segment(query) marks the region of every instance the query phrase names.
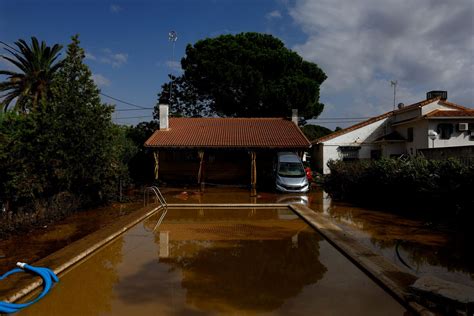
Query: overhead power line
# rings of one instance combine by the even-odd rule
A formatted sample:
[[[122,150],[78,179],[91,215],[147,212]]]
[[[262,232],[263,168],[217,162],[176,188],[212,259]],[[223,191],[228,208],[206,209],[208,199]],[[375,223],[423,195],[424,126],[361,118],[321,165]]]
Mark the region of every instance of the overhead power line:
[[[115,112],[133,111],[137,111],[146,110],[144,109],[138,108],[135,108],[131,109],[115,109]],[[150,109],[155,109],[153,108],[146,108],[147,110]]]
[[[148,116],[143,116],[127,117],[120,117],[114,118],[117,120],[133,119],[144,118],[149,118],[153,116],[151,115],[146,115]]]
[[[347,123],[358,122],[361,120],[369,119],[372,117],[325,117],[323,118],[309,119],[312,121],[319,123]],[[121,103],[129,105],[136,108],[130,109],[116,109],[115,112],[139,111],[140,110],[153,110],[155,107],[148,107],[140,105],[135,104],[109,95],[101,92],[100,94],[106,97]],[[148,115],[146,116],[118,117],[115,119],[119,120],[132,119],[152,117],[152,115]]]
[[[147,107],[139,105],[129,102],[113,97],[104,93],[100,92],[99,94],[121,103],[125,104],[141,109],[145,110],[152,109],[154,108],[152,107]]]

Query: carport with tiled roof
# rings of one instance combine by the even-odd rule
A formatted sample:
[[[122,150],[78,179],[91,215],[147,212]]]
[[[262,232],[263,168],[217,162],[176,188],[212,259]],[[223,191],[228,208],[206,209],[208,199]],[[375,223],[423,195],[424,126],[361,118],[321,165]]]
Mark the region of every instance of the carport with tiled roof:
[[[294,122],[281,118],[167,118],[160,119],[160,128],[146,141],[145,146],[153,150],[155,159],[155,178],[162,180],[178,180],[176,176],[185,179],[193,178],[195,183],[202,184],[213,179],[231,181],[235,180],[246,181],[250,178],[250,185],[254,190],[256,186],[257,170],[257,159],[268,167],[270,157],[279,151],[288,151],[301,153],[310,148],[311,144]]]

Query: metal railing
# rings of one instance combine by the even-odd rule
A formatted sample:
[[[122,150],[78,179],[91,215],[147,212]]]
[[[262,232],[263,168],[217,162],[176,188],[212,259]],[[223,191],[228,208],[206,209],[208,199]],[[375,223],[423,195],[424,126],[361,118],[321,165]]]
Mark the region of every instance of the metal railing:
[[[153,229],[153,232],[157,231],[156,230],[161,224],[163,220],[166,215],[168,210],[167,208],[163,208],[163,211],[161,215]]]
[[[166,201],[158,187],[154,186],[150,186],[152,187],[146,187],[144,191],[144,205],[145,207],[148,203],[149,199],[149,195],[150,191],[154,193],[156,200],[165,208],[169,207]]]
[[[167,213],[168,209],[167,210],[168,205],[166,201],[158,187],[154,186],[152,186],[150,187],[145,188],[144,193],[144,205],[145,207],[148,203],[149,199],[149,192],[153,192],[155,196],[155,198],[163,207],[163,211],[155,226],[153,230],[154,232],[160,226],[163,220]]]

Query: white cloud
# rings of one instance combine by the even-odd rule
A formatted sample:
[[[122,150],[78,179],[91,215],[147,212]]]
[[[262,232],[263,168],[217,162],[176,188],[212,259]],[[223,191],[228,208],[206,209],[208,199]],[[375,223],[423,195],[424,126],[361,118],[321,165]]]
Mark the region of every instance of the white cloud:
[[[307,35],[307,41],[292,47],[306,59],[317,63],[328,74],[328,79],[323,83],[321,93],[323,99],[331,100],[339,111],[359,113],[365,116],[381,113],[390,110],[393,102],[393,90],[390,85],[390,79],[397,79],[399,83],[397,102],[411,103],[421,100],[425,97],[425,92],[431,90],[448,90],[448,96],[451,101],[470,106],[474,104],[474,36],[473,27],[474,5],[471,0],[460,0],[454,3],[435,0],[422,0],[418,1],[404,0],[364,0],[349,2],[342,0],[297,0],[289,9],[289,14]],[[334,102],[337,98],[346,100],[344,104]]]
[[[272,11],[268,13],[267,13],[265,17],[270,20],[273,19],[277,19],[282,18],[282,16],[281,12],[277,10],[274,10]]]
[[[124,9],[120,6],[116,4],[111,4],[109,8],[110,10],[110,12],[114,13],[118,13]]]
[[[87,52],[85,52],[85,59],[88,60],[86,59],[91,60],[93,60],[94,61],[98,59],[91,53]]]
[[[107,87],[111,85],[111,81],[107,78],[104,76],[100,74],[93,74],[92,77],[93,80],[97,86],[102,87]]]
[[[108,64],[112,66],[114,68],[118,68],[127,63],[128,59],[128,54],[124,53],[116,53],[111,50],[107,48],[101,50],[101,52],[97,57],[91,53],[90,52],[86,52],[86,59],[97,61],[104,64]]]

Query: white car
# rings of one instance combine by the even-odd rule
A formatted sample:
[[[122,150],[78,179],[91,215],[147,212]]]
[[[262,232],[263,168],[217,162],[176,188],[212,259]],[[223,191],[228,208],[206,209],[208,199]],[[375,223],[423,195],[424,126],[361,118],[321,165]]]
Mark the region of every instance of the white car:
[[[274,172],[276,184],[276,189],[279,191],[287,193],[287,192],[294,193],[303,193],[308,192],[310,187],[306,174],[304,167],[298,155],[292,152],[279,152],[274,163]]]

